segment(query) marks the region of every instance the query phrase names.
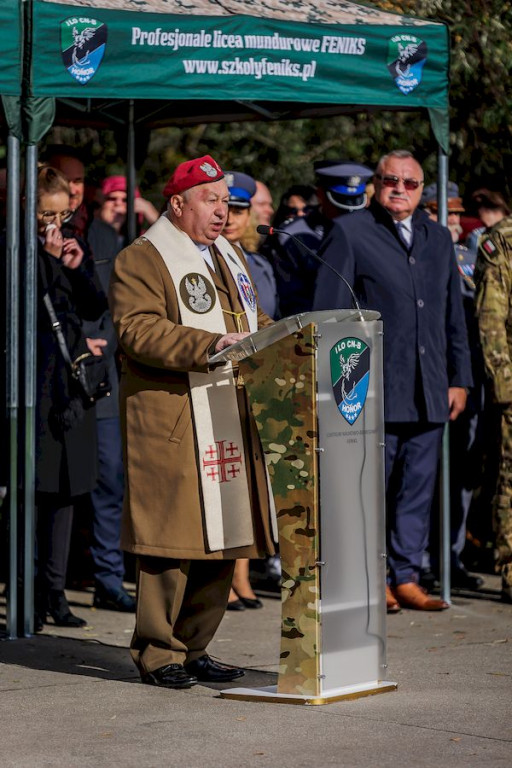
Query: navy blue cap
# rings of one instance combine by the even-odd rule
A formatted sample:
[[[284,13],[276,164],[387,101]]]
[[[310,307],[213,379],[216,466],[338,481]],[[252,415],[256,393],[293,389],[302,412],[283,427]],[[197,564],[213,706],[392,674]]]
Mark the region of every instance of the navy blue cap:
[[[314,164],[314,168],[318,183],[322,187],[336,193],[351,197],[352,196],[356,197],[364,193],[367,183],[374,173],[370,168],[358,163],[334,161],[320,161]]]
[[[224,175],[229,191],[229,205],[234,207],[247,208],[251,207],[251,199],[256,192],[256,182],[252,177],[244,173],[227,171]]]

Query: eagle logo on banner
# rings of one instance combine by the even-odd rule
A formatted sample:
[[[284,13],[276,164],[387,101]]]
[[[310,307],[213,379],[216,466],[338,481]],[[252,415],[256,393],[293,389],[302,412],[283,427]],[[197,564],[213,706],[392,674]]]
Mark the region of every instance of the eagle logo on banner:
[[[366,343],[359,339],[352,337],[347,337],[339,341],[331,348],[330,355],[331,379],[335,401],[341,414],[350,425],[354,423],[364,408],[368,390],[370,373],[370,349]]]
[[[86,84],[96,73],[102,61],[105,51],[107,39],[107,25],[93,18],[83,18],[71,17],[61,22],[61,52],[64,64],[71,77],[81,84]]]
[[[406,95],[413,91],[421,83],[423,68],[427,60],[427,44],[411,34],[399,34],[392,37],[389,42],[387,67],[390,74],[399,90]]]

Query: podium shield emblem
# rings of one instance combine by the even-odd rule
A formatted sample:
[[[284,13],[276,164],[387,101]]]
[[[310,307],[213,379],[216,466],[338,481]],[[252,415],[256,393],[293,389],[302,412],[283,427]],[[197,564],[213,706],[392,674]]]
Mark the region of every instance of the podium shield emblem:
[[[340,413],[350,425],[354,424],[364,407],[368,391],[370,372],[370,349],[366,343],[356,337],[347,337],[338,341],[330,350],[330,357],[331,379],[335,401]]]

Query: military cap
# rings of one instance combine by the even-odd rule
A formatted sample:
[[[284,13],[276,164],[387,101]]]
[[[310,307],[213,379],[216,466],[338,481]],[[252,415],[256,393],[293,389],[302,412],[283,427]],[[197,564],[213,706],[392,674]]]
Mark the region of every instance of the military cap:
[[[344,195],[357,196],[364,193],[366,184],[373,175],[374,172],[368,167],[358,163],[335,161],[320,161],[314,164],[314,169],[319,185],[325,188]]]
[[[256,183],[254,179],[246,173],[227,171],[225,174],[225,178],[229,191],[229,207],[248,208],[251,206],[251,199],[256,192]]]
[[[340,161],[319,161],[314,164],[314,169],[317,180],[319,186],[326,190],[328,198],[337,207],[347,210],[357,210],[366,206],[366,185],[375,172],[368,167],[359,163]]]
[[[447,195],[448,211],[452,213],[463,213],[465,209],[462,204],[462,200],[459,194],[458,185],[454,182],[448,180],[447,187]],[[435,213],[438,207],[437,194],[437,183],[433,183],[424,188],[419,205],[428,208]]]
[[[181,163],[177,167],[165,186],[163,192],[165,198],[170,198],[172,195],[179,194],[193,187],[206,183],[216,182],[224,178],[224,174],[221,168],[215,160],[209,154],[205,156]]]

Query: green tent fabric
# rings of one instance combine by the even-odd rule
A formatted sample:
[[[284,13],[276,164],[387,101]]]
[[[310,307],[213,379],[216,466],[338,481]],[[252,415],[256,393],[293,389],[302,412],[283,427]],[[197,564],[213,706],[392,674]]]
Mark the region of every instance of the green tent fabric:
[[[20,0],[2,0],[0,7],[0,38],[1,42],[0,57],[0,88],[4,109],[5,118],[11,135],[28,144],[37,144],[51,126],[55,115],[55,104],[53,98],[37,98],[32,96],[29,72],[31,65],[31,5]]]
[[[174,103],[176,116],[186,115],[188,110],[198,117],[197,102],[220,117],[216,103],[289,104],[322,108],[338,108],[428,109],[436,137],[446,152],[448,145],[448,94],[449,38],[445,25],[390,13],[340,0],[266,0],[265,4],[255,0],[191,0],[185,4],[179,0],[63,0],[59,4],[45,0],[34,0],[32,88],[34,96],[81,99],[102,99],[165,100]],[[295,108],[288,116],[298,116]]]
[[[0,93],[4,96],[18,96],[21,92],[22,37],[21,8],[21,0],[1,0],[0,7]]]
[[[4,0],[0,5],[0,90],[6,119],[11,133],[21,139],[21,128],[19,122],[20,105],[19,100],[21,92],[22,70],[22,10],[20,0]]]

